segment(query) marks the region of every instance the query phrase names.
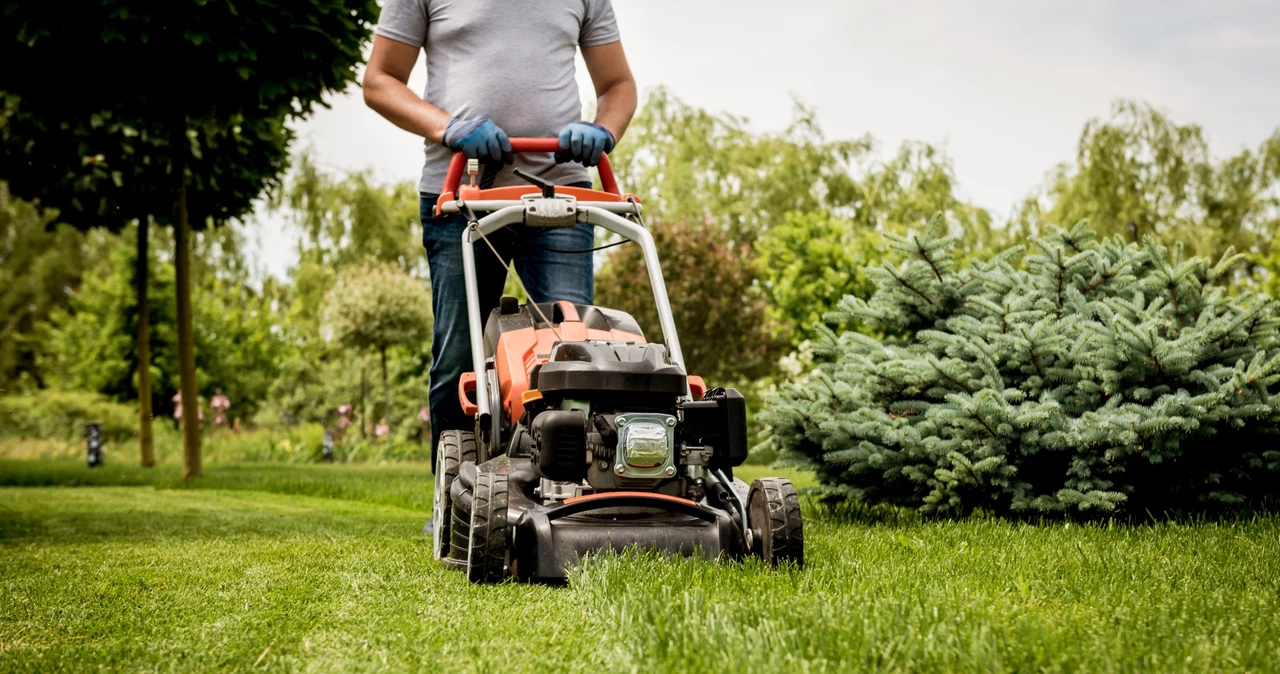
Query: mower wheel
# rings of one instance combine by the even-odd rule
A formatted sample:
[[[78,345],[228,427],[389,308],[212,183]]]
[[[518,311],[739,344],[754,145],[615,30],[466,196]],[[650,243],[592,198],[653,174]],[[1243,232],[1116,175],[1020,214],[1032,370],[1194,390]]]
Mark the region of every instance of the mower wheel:
[[[435,559],[448,563],[450,538],[451,500],[450,489],[458,474],[459,467],[463,461],[476,461],[476,446],[473,434],[465,431],[448,430],[441,433],[436,454],[432,518],[433,528],[433,552]]]
[[[469,580],[476,583],[500,583],[506,576],[509,534],[507,513],[508,503],[508,475],[498,473],[482,472],[477,475],[473,493],[469,533],[470,537],[467,559],[467,571]]]
[[[798,567],[803,567],[804,553],[803,529],[798,495],[790,481],[784,478],[761,478],[755,480],[750,489],[748,499],[748,525],[753,535],[752,552],[761,557],[771,566],[790,563]]]

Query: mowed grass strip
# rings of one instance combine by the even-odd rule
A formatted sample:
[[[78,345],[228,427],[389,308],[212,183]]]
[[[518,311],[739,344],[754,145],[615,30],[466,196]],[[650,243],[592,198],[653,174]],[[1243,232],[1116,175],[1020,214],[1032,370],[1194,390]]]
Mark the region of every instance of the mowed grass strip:
[[[722,564],[620,555],[593,561],[574,575],[568,587],[474,586],[430,560],[429,538],[421,533],[430,496],[424,467],[322,467],[290,482],[272,466],[239,466],[229,477],[212,470],[203,485],[227,479],[233,488],[37,487],[0,489],[0,670],[9,671],[384,671],[501,672],[1050,671],[1280,671],[1280,521],[1269,516],[1221,523],[1167,523],[1130,526],[1008,523],[1000,520],[870,523],[815,516],[807,522],[808,563],[804,571],[767,569],[755,562]],[[387,480],[409,507],[377,503],[377,475]],[[18,481],[4,463],[0,483]],[[22,481],[36,481],[33,466]]]

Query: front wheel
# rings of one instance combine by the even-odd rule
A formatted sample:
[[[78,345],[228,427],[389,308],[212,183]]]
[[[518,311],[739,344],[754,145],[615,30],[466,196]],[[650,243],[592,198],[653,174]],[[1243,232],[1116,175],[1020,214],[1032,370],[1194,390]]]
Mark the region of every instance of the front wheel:
[[[472,499],[467,560],[468,579],[476,583],[499,583],[506,577],[509,542],[510,538],[507,513],[508,505],[508,475],[499,473],[483,472],[477,474]]]
[[[450,489],[459,472],[459,467],[464,461],[476,461],[476,446],[473,433],[455,430],[448,430],[441,433],[436,455],[432,518],[433,528],[433,552],[435,559],[447,562],[449,555],[451,502]]]
[[[793,564],[798,568],[803,566],[804,556],[803,529],[798,495],[790,481],[784,478],[761,478],[754,481],[750,489],[748,499],[748,511],[749,525],[753,537],[752,553],[762,557],[766,563],[774,567],[784,564]]]

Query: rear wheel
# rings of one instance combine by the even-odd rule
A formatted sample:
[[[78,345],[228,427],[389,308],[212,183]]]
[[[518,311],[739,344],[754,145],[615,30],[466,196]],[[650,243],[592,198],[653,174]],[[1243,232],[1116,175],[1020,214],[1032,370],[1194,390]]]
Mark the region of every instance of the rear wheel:
[[[762,478],[754,481],[750,489],[748,499],[748,516],[753,538],[752,552],[761,557],[771,566],[790,563],[802,568],[804,557],[803,530],[798,496],[791,482],[784,478]]]
[[[451,502],[450,489],[457,476],[461,463],[465,461],[476,461],[476,447],[473,434],[465,431],[449,430],[441,433],[436,455],[432,518],[433,528],[433,555],[438,560],[447,560],[449,553],[451,518]]]
[[[499,583],[506,577],[509,533],[507,516],[508,496],[508,478],[506,474],[483,472],[477,475],[472,500],[467,561],[468,578],[475,583]]]

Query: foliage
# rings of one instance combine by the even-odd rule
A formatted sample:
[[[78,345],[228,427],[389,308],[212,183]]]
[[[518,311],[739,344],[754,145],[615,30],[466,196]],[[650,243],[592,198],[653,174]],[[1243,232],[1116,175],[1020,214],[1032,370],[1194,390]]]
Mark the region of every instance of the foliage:
[[[376,353],[380,356],[384,400],[383,417],[393,421],[387,352],[394,347],[422,348],[431,334],[431,298],[425,284],[394,266],[383,264],[360,268],[352,267],[339,276],[326,301],[324,323],[331,332],[334,340],[349,348]]]
[[[374,181],[368,172],[355,172],[337,176],[321,171],[310,151],[299,154],[288,181],[272,198],[272,209],[285,209],[301,230],[300,265],[314,264],[328,269],[376,261],[394,264],[411,273],[425,273],[425,260],[418,234],[420,226],[419,195],[413,183],[380,184]]]
[[[44,341],[39,328],[55,310],[69,308],[72,290],[78,285],[85,266],[91,264],[95,251],[106,245],[103,235],[83,235],[66,226],[52,226],[52,216],[23,201],[10,196],[4,183],[0,181],[0,393],[37,388],[45,385],[45,376],[37,365],[37,359],[44,350]]]
[[[137,412],[134,407],[116,402],[96,393],[43,390],[22,395],[0,396],[0,435],[15,437],[55,438],[67,440],[84,437],[87,422],[102,423],[103,439],[114,443],[136,437]]]
[[[1122,99],[1114,104],[1110,120],[1092,119],[1081,133],[1075,165],[1062,165],[1052,172],[1043,196],[1034,196],[1015,214],[1013,227],[1030,234],[1041,230],[1041,223],[1072,222],[1088,217],[1102,235],[1118,234],[1132,240],[1151,234],[1168,244],[1180,242],[1196,254],[1217,257],[1230,247],[1247,252],[1264,252],[1280,230],[1280,129],[1255,150],[1246,150],[1223,161],[1214,161],[1202,128],[1195,124],[1179,125],[1151,105]]]
[[[420,346],[427,338],[431,329],[430,295],[423,282],[393,267],[385,265],[372,265],[361,268],[352,268],[339,277],[328,297],[324,322],[332,332],[334,339],[351,348],[381,352],[394,346]]]
[[[823,213],[802,214],[793,212],[763,234],[753,246],[763,269],[761,276],[770,321],[791,327],[791,347],[815,336],[815,328],[846,294],[869,298],[874,290],[864,269],[882,256],[882,238],[873,231]]]
[[[814,326],[847,292],[869,297],[871,286],[859,269],[880,256],[875,243],[882,232],[901,232],[909,224],[940,210],[974,255],[999,243],[1000,235],[992,227],[990,214],[957,198],[953,165],[943,152],[925,143],[905,143],[891,156],[881,159],[879,147],[870,136],[848,141],[827,141],[813,111],[798,104],[792,125],[780,133],[753,132],[744,118],[715,114],[687,105],[663,89],[652,92],[612,159],[620,174],[643,199],[661,252],[672,303],[686,352],[698,347],[704,351],[700,361],[685,353],[690,365],[737,383],[767,374],[784,344],[793,348],[814,334]],[[656,323],[638,251],[621,250],[607,259],[596,289],[602,303],[632,311],[653,336]],[[743,243],[752,244],[753,252],[728,255],[698,250],[705,245],[723,245],[734,251]],[[766,316],[759,316],[755,302],[762,294],[767,303]],[[719,323],[704,327],[707,305]],[[736,279],[729,293],[721,286],[725,278]],[[685,241],[665,230],[677,227]],[[693,260],[716,260],[711,266]]]
[[[349,437],[368,436],[379,417],[369,407],[370,368],[375,366],[365,354],[349,349],[335,349],[301,351],[284,360],[280,366],[280,373],[270,390],[267,400],[254,423],[260,427],[274,427],[286,419],[292,422],[316,423],[337,429],[337,407],[350,403],[355,410],[351,419],[353,426],[346,432]],[[429,353],[424,343],[416,348],[391,349],[388,353],[388,371],[393,425],[392,436],[399,443],[420,440],[423,427],[415,416],[428,399]]]
[[[786,340],[775,333],[782,329],[769,323],[765,298],[754,282],[757,264],[749,246],[731,242],[726,231],[707,221],[654,222],[652,229],[688,372],[702,376],[710,385],[727,384],[761,376],[770,369]],[[596,303],[626,311],[636,318],[649,341],[659,342],[662,334],[640,246],[631,245],[617,249],[598,276],[596,286]]]
[[[628,189],[645,200],[647,216],[653,220],[698,222],[709,219],[728,232],[733,243],[751,242],[757,234],[791,211],[806,212],[838,209],[852,204],[861,196],[850,172],[853,160],[869,151],[871,140],[829,141],[822,134],[813,111],[797,104],[795,121],[781,134],[757,133],[749,129],[747,119],[727,114],[715,114],[687,105],[660,87],[648,95],[644,105],[628,129],[627,138],[610,156],[617,173],[625,179]]]
[[[250,418],[267,393],[288,347],[276,330],[277,320],[268,297],[251,287],[237,235],[232,229],[203,233],[196,241],[195,281],[194,326],[198,391],[208,400],[219,387],[232,401],[231,417]],[[99,261],[86,273],[67,310],[54,311],[44,332],[45,352],[40,368],[50,383],[67,389],[98,391],[125,402],[138,400],[136,343],[132,336],[136,328],[135,247],[127,243],[134,233],[128,228],[125,237],[105,237]],[[172,397],[179,387],[174,271],[154,252],[149,263],[150,291],[148,301],[151,326],[152,408],[157,416],[171,416],[173,408]],[[152,231],[152,239],[165,244],[170,240],[164,231]],[[167,244],[149,248],[168,249]]]
[[[198,226],[207,217],[219,223],[246,213],[253,199],[282,172],[292,134],[284,124],[285,118],[307,115],[323,96],[353,82],[377,7],[373,0],[250,0],[243,2],[112,0],[70,12],[49,3],[7,3],[0,12],[9,17],[6,34],[0,37],[0,62],[29,64],[9,73],[0,89],[5,115],[0,131],[0,175],[14,182],[13,191],[61,209],[63,220],[84,227],[105,225],[117,227],[148,215],[166,218],[182,165],[187,167],[188,204]],[[49,87],[47,83],[68,72],[78,72],[77,87]]]
[[[959,236],[964,256],[988,254],[1003,243],[1003,231],[993,228],[992,215],[986,210],[963,201],[956,194],[958,182],[951,159],[941,150],[926,143],[907,141],[886,161],[879,161],[873,153],[861,158],[856,168],[858,198],[849,209],[840,210],[856,226],[881,232],[902,233],[915,224],[927,220],[935,214],[941,213],[949,232]],[[874,142],[869,148],[879,150]]]
[[[1276,300],[1247,293],[1231,297],[1213,282],[1229,272],[1240,257],[1225,257],[1216,264],[1147,241],[1141,247],[1116,237],[1095,244],[1083,223],[1033,240],[1040,252],[1026,256],[1024,270],[1011,264],[1020,247],[964,269],[952,264],[954,241],[936,219],[925,233],[890,237],[907,261],[875,270],[879,290],[870,301],[847,297],[837,313],[845,322],[858,318],[910,338],[878,340],[855,332],[829,333],[821,345],[836,361],[783,388],[765,415],[773,440],[794,460],[817,471],[829,496],[916,507],[933,512],[962,512],[980,508],[1004,512],[1102,512],[1206,508],[1245,502],[1254,506],[1277,493],[1280,453],[1274,450],[1280,419],[1280,322]]]
[[[683,560],[644,554],[611,555],[590,561],[560,589],[513,583],[479,588],[425,556],[422,529],[431,503],[429,466],[211,465],[204,480],[185,483],[170,464],[146,471],[109,460],[105,468],[89,470],[80,462],[0,463],[0,483],[33,487],[0,490],[0,586],[8,600],[0,603],[0,669],[39,672],[82,671],[89,662],[111,669],[162,669],[177,661],[192,668],[344,671],[535,672],[811,672],[818,674],[871,671],[980,673],[1029,671],[1170,672],[1270,671],[1274,666],[1280,627],[1273,618],[1280,585],[1280,521],[1269,515],[1219,523],[1037,525],[979,518],[956,522],[908,518],[876,524],[823,517],[806,519],[807,565],[803,572],[776,571],[754,562]],[[483,630],[441,629],[458,622],[459,615],[502,616]],[[605,648],[599,648],[603,625],[620,625]],[[98,484],[112,487],[49,488],[51,484]]]

